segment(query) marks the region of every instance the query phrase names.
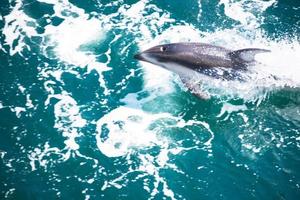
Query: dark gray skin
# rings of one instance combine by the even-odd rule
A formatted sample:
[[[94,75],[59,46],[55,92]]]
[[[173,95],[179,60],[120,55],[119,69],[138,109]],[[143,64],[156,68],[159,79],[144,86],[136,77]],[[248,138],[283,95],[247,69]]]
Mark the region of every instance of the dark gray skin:
[[[173,71],[168,65],[171,66],[174,64],[182,66],[184,68],[217,78],[227,79],[235,79],[236,71],[241,71],[246,70],[249,65],[255,64],[255,60],[254,58],[257,53],[271,52],[269,50],[254,48],[243,49],[234,51],[218,46],[202,43],[173,43],[169,44],[166,44],[153,47],[140,53],[133,57],[139,60],[149,62],[158,65],[171,71]],[[214,69],[218,68],[226,69],[223,75],[216,74]],[[175,71],[173,72],[179,73]],[[232,73],[231,75],[228,73]]]
[[[177,73],[187,88],[196,96],[203,99],[209,99],[210,95],[199,89],[198,78],[197,74],[203,74],[215,78],[225,80],[235,80],[244,81],[244,73],[250,65],[257,63],[254,58],[257,53],[271,52],[269,50],[254,48],[242,49],[234,51],[218,46],[201,43],[173,43],[171,44],[167,44],[156,46],[135,55],[134,58],[143,61],[158,65],[170,71]]]

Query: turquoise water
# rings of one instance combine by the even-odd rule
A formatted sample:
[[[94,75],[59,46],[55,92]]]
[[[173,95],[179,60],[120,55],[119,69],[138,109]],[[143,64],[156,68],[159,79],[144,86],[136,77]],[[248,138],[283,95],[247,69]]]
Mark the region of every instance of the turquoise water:
[[[0,93],[0,179],[1,199],[205,199],[300,199],[300,55],[300,2],[295,0],[244,1],[228,0],[185,0],[162,1],[156,0],[131,1],[121,0],[114,1],[44,0],[2,0],[0,4],[0,68],[1,72]],[[215,80],[208,77],[200,78],[201,87],[212,97],[208,100],[198,99],[185,89],[177,76],[156,66],[139,62],[132,58],[135,53],[155,45],[171,42],[184,42],[188,41],[209,43],[232,49],[255,47],[270,49],[273,53],[257,56],[258,64],[250,68],[245,82]]]

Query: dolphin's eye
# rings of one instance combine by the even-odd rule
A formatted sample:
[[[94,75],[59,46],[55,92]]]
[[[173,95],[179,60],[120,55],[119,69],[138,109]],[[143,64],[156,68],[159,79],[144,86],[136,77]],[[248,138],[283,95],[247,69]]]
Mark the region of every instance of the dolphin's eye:
[[[165,46],[161,46],[163,47],[160,47],[160,51],[162,52],[166,51],[167,48]]]

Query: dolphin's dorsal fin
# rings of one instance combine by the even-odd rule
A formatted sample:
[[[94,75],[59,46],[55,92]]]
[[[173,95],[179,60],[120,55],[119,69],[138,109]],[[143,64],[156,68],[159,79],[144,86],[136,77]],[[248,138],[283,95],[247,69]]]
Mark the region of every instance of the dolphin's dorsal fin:
[[[255,48],[249,48],[245,49],[242,49],[230,52],[229,55],[232,60],[236,64],[246,64],[255,62],[255,55],[259,53],[264,53],[271,52],[270,50]]]

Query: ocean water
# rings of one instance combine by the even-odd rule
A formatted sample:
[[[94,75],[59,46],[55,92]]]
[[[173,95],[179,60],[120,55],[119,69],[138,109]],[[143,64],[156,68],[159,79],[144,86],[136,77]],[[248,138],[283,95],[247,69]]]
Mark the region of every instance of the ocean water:
[[[7,199],[145,199],[300,199],[300,4],[300,0],[171,0],[114,0],[1,0],[0,5],[0,162],[0,199]],[[139,62],[132,58],[135,53],[155,45],[171,42],[190,42],[210,43],[232,49],[255,47],[270,49],[272,53],[255,56],[260,63],[246,71],[247,80],[242,82],[215,80],[204,76],[199,78],[203,90],[210,94],[210,100],[198,99],[186,90],[176,75],[153,65]]]

